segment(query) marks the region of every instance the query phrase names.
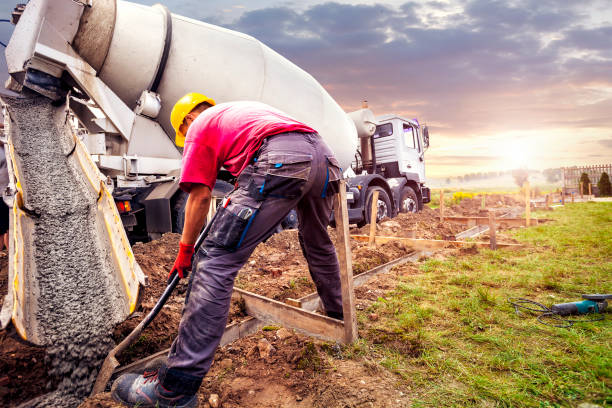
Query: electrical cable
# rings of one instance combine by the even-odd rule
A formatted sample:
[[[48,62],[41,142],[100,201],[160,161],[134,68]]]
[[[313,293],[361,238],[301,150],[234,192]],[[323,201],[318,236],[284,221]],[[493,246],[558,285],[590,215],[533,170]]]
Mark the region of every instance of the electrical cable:
[[[533,313],[539,313],[537,319],[539,323],[549,326],[563,328],[567,328],[572,326],[577,323],[586,323],[604,320],[604,315],[590,319],[570,319],[563,317],[543,304],[529,299],[521,298],[508,298],[508,301],[515,309],[516,314],[520,316],[520,309]],[[549,319],[560,323],[558,324],[550,324],[544,320]]]

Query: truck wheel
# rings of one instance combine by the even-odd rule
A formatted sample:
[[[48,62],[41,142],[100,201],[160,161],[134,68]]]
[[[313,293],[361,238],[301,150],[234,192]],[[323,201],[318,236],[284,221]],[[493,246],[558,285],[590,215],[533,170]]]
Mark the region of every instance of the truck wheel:
[[[367,193],[366,200],[366,206],[365,221],[368,225],[371,221],[372,196],[375,190],[379,192],[377,206],[377,215],[376,220],[377,222],[386,217],[391,217],[392,211],[391,203],[388,194],[382,187],[374,186],[369,188]]]
[[[188,194],[181,190],[179,190],[173,198],[172,211],[172,232],[182,234],[185,218],[185,208],[188,196]]]
[[[418,197],[415,191],[409,186],[403,186],[402,193],[400,205],[400,212],[405,213],[414,213],[418,212],[419,206]]]

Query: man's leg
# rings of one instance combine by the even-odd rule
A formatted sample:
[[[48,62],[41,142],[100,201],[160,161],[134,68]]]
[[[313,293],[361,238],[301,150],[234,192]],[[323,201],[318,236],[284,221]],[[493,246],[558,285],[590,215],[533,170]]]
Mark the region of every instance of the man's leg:
[[[189,296],[179,327],[179,334],[172,347],[167,364],[168,369],[162,379],[164,385],[171,389],[180,388],[183,383],[192,381],[195,389],[185,391],[195,391],[212,364],[214,353],[222,337],[227,321],[235,277],[258,244],[275,232],[276,226],[296,203],[288,200],[269,198],[263,201],[238,250],[234,251],[221,247],[207,239],[198,253],[195,263]]]

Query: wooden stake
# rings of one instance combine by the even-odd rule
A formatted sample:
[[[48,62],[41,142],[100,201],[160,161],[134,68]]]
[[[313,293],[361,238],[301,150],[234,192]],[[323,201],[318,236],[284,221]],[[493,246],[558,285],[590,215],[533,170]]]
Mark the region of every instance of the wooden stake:
[[[584,182],[581,181],[580,184],[580,197],[583,198],[583,194]]]
[[[588,188],[589,196],[593,195],[592,194],[592,183],[589,183]]]
[[[440,222],[444,222],[444,191],[442,188],[440,191],[440,204],[439,208],[440,214]]]
[[[335,213],[336,229],[338,240],[336,249],[340,266],[340,273],[342,297],[344,324],[344,343],[351,343],[355,341],[358,335],[356,318],[355,297],[353,287],[353,280],[352,261],[349,230],[348,211],[346,197],[346,180],[340,180],[339,185],[339,191],[335,198],[334,209]]]
[[[565,205],[565,191],[563,190],[562,189],[561,194],[562,205]]]
[[[571,202],[574,203],[575,197],[574,199],[574,194],[576,193],[572,192],[571,193]]]
[[[524,184],[525,194],[525,210],[526,226],[529,227],[530,225],[530,216],[531,218],[530,211],[530,186],[528,181],[527,180]]]
[[[546,203],[545,205],[547,209],[551,207],[551,196],[552,195],[548,194],[546,196]]]
[[[376,229],[378,208],[377,203],[378,203],[379,191],[375,189],[372,196],[371,210],[370,225],[370,237],[369,246],[372,247],[374,246],[375,240]]]
[[[495,216],[494,211],[489,211],[489,229],[490,243],[490,247],[493,251],[497,249],[496,235],[496,231]]]

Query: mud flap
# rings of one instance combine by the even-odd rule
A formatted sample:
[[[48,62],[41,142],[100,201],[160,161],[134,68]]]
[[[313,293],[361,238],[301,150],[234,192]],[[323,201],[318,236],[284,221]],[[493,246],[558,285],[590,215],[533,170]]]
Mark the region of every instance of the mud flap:
[[[72,141],[68,135],[62,139],[69,147],[62,147],[64,155],[63,163],[71,169],[70,177],[74,177],[76,191],[84,191],[89,224],[83,223],[82,228],[91,232],[88,236],[95,237],[95,245],[86,249],[95,257],[104,258],[106,275],[102,282],[109,287],[110,298],[91,299],[91,304],[112,301],[111,312],[107,317],[109,322],[118,324],[136,310],[140,287],[146,284],[145,276],[136,262],[112,196],[104,182],[105,178],[99,171],[82,142],[72,132]],[[22,140],[25,136],[9,121],[7,158],[11,182],[16,192],[10,214],[9,277],[9,287],[0,314],[0,322],[3,328],[12,322],[19,336],[30,343],[38,345],[48,345],[51,340],[47,322],[38,320],[39,312],[49,305],[41,304],[41,289],[38,282],[39,272],[47,266],[41,264],[40,255],[42,249],[36,233],[41,215],[32,211],[28,204],[28,191],[32,190],[24,176],[23,165],[27,153],[15,151],[15,136]],[[71,242],[69,237],[65,240],[70,244],[61,249],[70,255],[71,251],[82,250],[86,242]],[[83,270],[84,277],[90,271]],[[65,307],[77,307],[68,303]],[[56,268],[63,268],[60,263]]]

